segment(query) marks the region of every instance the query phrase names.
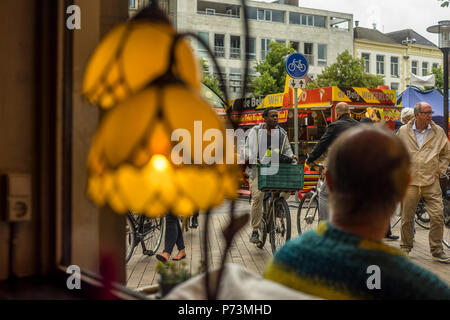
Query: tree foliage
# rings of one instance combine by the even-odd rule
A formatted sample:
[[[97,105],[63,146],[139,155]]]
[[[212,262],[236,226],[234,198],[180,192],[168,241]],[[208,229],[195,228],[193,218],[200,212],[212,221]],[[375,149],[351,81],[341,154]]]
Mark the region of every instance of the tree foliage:
[[[338,55],[336,63],[325,67],[321,74],[318,75],[316,82],[320,87],[335,86],[349,86],[373,88],[384,84],[383,76],[369,74],[364,71],[364,60],[355,58],[346,50]],[[306,88],[314,88],[315,86],[311,81]]]
[[[210,88],[218,95],[223,98],[223,94],[221,90],[220,91],[219,81],[218,77],[214,74],[208,72],[209,67],[208,66],[207,60],[200,58],[199,63],[201,67],[202,73],[202,82]]]
[[[264,61],[257,62],[255,69],[260,75],[252,80],[249,86],[250,91],[252,91],[254,96],[259,96],[276,93],[283,92],[284,90],[286,74],[285,67],[285,59],[287,55],[294,52],[294,49],[286,47],[285,44],[274,42],[270,42],[269,46],[269,50]]]
[[[443,74],[443,70],[441,66],[437,67],[439,68],[432,68],[432,74],[436,75],[435,76],[435,85],[433,86],[428,86],[424,87],[425,90],[436,89],[442,94],[443,94],[444,80]],[[449,76],[449,80],[450,82],[450,78]]]
[[[442,7],[449,7],[449,5],[450,1],[439,0],[441,3],[442,1],[441,6]]]

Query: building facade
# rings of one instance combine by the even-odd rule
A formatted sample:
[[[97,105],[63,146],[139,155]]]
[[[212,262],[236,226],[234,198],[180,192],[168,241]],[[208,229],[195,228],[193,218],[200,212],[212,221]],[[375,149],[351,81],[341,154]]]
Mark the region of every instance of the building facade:
[[[424,76],[430,74],[433,68],[439,67],[442,63],[442,53],[438,47],[414,31],[409,29],[384,34],[378,30],[359,27],[354,27],[354,56],[357,58],[363,58],[366,72],[371,74],[384,76],[384,83],[392,89],[402,92],[410,85],[411,80],[410,73],[420,76]]]
[[[274,41],[290,45],[298,52],[305,54],[309,62],[309,75],[313,77],[320,73],[324,67],[335,62],[337,55],[346,49],[353,53],[353,14],[334,12],[298,7],[298,0],[280,0],[271,3],[252,1],[247,1],[248,10],[247,15],[249,23],[250,35],[248,46],[248,58],[250,62],[249,75],[255,75],[254,67],[257,61],[264,60],[269,48],[269,42]],[[220,66],[218,70],[214,69],[206,49],[194,39],[191,43],[198,56],[207,59],[210,72],[221,73],[226,80],[229,94],[231,99],[240,97],[243,84],[243,67],[245,51],[245,34],[243,28],[243,11],[240,0],[202,0],[174,1],[168,0],[168,12],[173,13],[171,17],[178,31],[192,31],[208,43]],[[138,5],[144,0],[135,0]]]

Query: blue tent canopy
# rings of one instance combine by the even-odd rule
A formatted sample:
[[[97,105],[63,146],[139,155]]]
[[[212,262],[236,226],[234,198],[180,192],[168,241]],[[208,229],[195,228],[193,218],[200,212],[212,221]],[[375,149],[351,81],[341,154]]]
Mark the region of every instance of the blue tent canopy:
[[[429,103],[432,107],[434,114],[432,118],[435,123],[443,127],[443,96],[438,90],[434,89],[432,90],[422,91],[414,87],[409,87],[400,94],[397,100],[397,106],[403,107],[408,107],[413,108],[416,103],[422,101]]]

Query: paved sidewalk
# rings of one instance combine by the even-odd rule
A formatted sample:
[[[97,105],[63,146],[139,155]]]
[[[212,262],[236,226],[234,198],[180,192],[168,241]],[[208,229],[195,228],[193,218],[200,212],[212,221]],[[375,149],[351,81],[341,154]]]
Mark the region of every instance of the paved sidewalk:
[[[244,265],[248,269],[263,275],[265,266],[272,255],[269,240],[261,250],[249,242],[251,228],[249,224],[235,236],[227,257],[227,261]],[[157,276],[155,271],[157,260],[154,256],[143,256],[139,245],[127,266],[127,288],[136,289],[157,284]],[[450,266],[432,261],[428,241],[428,231],[416,225],[416,236],[413,250],[410,254],[411,260],[436,274],[450,285]],[[209,233],[209,257],[213,267],[219,267],[224,249],[225,244],[223,239],[222,232],[228,224],[229,203],[226,203],[212,211]],[[192,273],[197,273],[203,254],[203,229],[204,215],[201,214],[199,218],[200,227],[183,233],[187,254],[186,261]],[[296,206],[299,205],[293,200],[289,200],[291,212],[292,230],[292,238],[298,235],[295,221],[297,212]],[[237,214],[246,212],[250,209],[248,199],[239,199],[235,210]],[[399,248],[400,240],[395,241],[386,241],[386,244]],[[400,234],[399,223],[392,229],[395,236]],[[163,242],[159,250],[163,251]],[[178,252],[175,246],[173,254]]]

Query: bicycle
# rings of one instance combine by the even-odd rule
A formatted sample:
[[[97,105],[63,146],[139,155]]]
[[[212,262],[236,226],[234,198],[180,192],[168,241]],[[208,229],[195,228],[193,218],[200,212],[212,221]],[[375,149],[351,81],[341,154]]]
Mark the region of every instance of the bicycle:
[[[301,233],[311,229],[315,229],[318,225],[319,216],[318,216],[320,191],[324,182],[323,176],[324,170],[324,166],[321,164],[315,164],[313,165],[319,167],[319,177],[317,185],[310,191],[305,194],[302,198],[299,205],[297,213],[297,227],[299,236]]]
[[[444,223],[443,238],[442,243],[448,248],[450,248],[450,196],[447,184],[450,180],[450,174],[449,169],[444,176],[441,182],[441,186],[443,202],[444,210]],[[425,229],[430,229],[429,222],[430,224],[430,219],[426,209],[424,200],[421,198],[416,209],[415,216],[415,220],[419,225]],[[400,216],[392,227],[393,227],[401,220]]]
[[[280,195],[281,191],[274,190],[274,191],[265,193],[263,203],[263,216],[260,224],[259,231],[262,235],[262,241],[256,245],[261,249],[263,248],[267,239],[267,234],[269,234],[269,240],[271,244],[271,249],[273,254],[287,241],[291,238],[291,220],[289,207],[285,198]]]
[[[427,230],[430,228],[429,223],[430,223],[430,219],[425,207],[425,204],[423,198],[420,198],[415,214],[415,218],[414,220],[418,225]],[[401,221],[401,217],[398,217],[397,221],[390,227],[393,228]]]
[[[300,60],[296,60],[294,59],[288,66],[289,71],[292,72],[297,68],[298,69],[302,72],[304,72],[306,69],[306,65],[301,62]]]
[[[127,263],[131,258],[137,245],[140,243],[142,247],[142,253],[145,255],[151,256],[155,254],[159,248],[160,244],[161,244],[164,230],[164,218],[150,218],[143,215],[138,215],[129,211],[126,216],[126,255],[125,259]]]

